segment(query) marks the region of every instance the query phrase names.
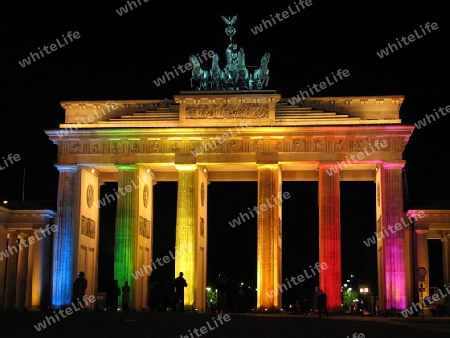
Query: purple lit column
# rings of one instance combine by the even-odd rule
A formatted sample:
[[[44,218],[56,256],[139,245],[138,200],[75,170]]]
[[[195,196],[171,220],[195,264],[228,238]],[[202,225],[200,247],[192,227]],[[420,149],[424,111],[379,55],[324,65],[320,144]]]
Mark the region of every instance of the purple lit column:
[[[407,306],[406,282],[407,284],[406,271],[405,232],[401,230],[393,231],[395,224],[400,223],[404,215],[403,204],[402,170],[404,166],[404,161],[399,162],[383,163],[381,167],[381,225],[389,235],[383,238],[384,269],[384,299],[385,309],[389,311],[403,311]]]

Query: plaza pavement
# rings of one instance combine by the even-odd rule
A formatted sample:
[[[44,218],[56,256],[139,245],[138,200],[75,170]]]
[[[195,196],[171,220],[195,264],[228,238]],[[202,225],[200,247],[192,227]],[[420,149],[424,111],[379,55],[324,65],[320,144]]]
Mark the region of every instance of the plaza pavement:
[[[276,338],[281,337],[334,338],[361,337],[386,338],[445,338],[450,338],[450,317],[412,317],[408,318],[398,317],[372,317],[334,316],[319,318],[315,316],[283,314],[239,314],[231,313],[219,320],[217,314],[179,313],[160,313],[138,312],[119,313],[105,312],[76,312],[49,325],[39,332],[34,327],[53,312],[0,312],[0,337],[4,338],[23,337],[47,337],[51,338],[64,337],[107,337],[142,338],[146,337],[163,338],[200,338],[231,337],[241,338],[259,337]]]

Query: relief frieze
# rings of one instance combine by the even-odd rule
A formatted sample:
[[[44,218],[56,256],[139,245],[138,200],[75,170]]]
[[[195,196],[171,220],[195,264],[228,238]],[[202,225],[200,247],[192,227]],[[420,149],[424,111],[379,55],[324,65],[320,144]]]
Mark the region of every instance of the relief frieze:
[[[262,119],[269,119],[269,104],[255,103],[249,103],[233,104],[225,103],[223,104],[196,104],[186,105],[186,119]]]

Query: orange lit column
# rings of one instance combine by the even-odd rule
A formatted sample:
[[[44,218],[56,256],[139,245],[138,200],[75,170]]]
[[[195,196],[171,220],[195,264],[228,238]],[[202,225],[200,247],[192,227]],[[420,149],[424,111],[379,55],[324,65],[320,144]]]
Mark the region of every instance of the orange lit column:
[[[320,287],[327,295],[327,303],[329,310],[336,312],[340,311],[342,302],[341,297],[342,272],[341,271],[341,238],[340,215],[340,172],[335,173],[332,169],[336,164],[319,164],[319,192],[318,196],[319,202],[319,259],[320,263],[326,263],[328,268],[320,272],[319,277],[320,283]]]
[[[50,268],[51,264],[50,260],[51,256],[51,236],[49,236],[46,229],[43,236],[42,228],[33,230],[28,239],[30,245],[29,249],[28,270],[27,293],[25,307],[30,310],[42,310],[47,309],[50,303]]]
[[[406,264],[405,231],[392,231],[392,228],[403,219],[404,214],[403,205],[403,193],[402,170],[404,166],[404,160],[397,162],[388,162],[382,164],[380,177],[381,187],[381,223],[382,229],[390,235],[383,237],[383,274],[384,279],[379,287],[384,287],[384,302],[385,310],[390,311],[403,311],[407,306],[406,283],[410,282],[406,275]]]
[[[19,235],[19,245],[20,249],[18,258],[17,271],[16,296],[15,302],[15,306],[17,310],[25,310],[26,292],[27,286],[28,264],[29,247],[28,240],[28,235],[23,233]]]
[[[5,290],[5,295],[4,308],[8,310],[14,309],[15,303],[17,276],[18,253],[19,248],[17,244],[17,241],[19,233],[15,231],[9,232],[8,247],[8,251],[9,255],[7,263],[6,281]]]
[[[272,164],[261,164],[257,166],[258,174],[258,199],[257,210],[252,211],[257,214],[258,219],[257,224],[257,308],[259,311],[267,309],[281,309],[282,301],[281,292],[285,290],[281,288],[281,255],[282,251],[281,234],[281,173],[278,165]]]
[[[4,307],[5,288],[6,260],[5,258],[4,258],[0,260],[0,309],[1,311]],[[5,251],[6,249],[7,251],[7,230],[3,228],[0,228],[0,253]]]
[[[187,310],[194,306],[195,299],[197,262],[196,258],[197,238],[197,200],[198,196],[197,171],[197,166],[192,164],[182,164],[176,166],[178,173],[177,208],[176,223],[176,248],[192,248],[189,250],[176,250],[175,255],[175,277],[178,277],[179,272],[183,272],[188,285],[185,289],[184,298],[184,305]]]

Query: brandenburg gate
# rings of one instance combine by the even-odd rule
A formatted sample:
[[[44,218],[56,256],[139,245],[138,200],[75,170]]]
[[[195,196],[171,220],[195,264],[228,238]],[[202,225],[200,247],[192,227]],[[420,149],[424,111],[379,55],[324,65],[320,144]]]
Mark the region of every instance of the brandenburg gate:
[[[59,176],[57,222],[59,229],[54,238],[52,302],[55,307],[67,305],[70,301],[71,286],[77,272],[82,270],[94,281],[98,280],[99,208],[106,203],[117,203],[115,226],[114,277],[122,286],[126,280],[131,284],[133,308],[142,309],[147,308],[148,278],[131,278],[132,274],[152,263],[153,227],[153,186],[159,182],[167,181],[178,182],[174,279],[182,270],[188,285],[185,295],[185,307],[204,313],[207,263],[208,210],[207,199],[209,183],[219,181],[257,181],[257,206],[283,195],[283,181],[318,181],[319,231],[319,263],[326,263],[327,269],[320,272],[320,286],[328,295],[329,308],[338,312],[341,307],[342,262],[341,257],[340,181],[370,181],[376,184],[376,231],[380,233],[404,219],[402,172],[405,164],[402,154],[415,126],[402,124],[398,114],[404,96],[318,97],[302,91],[302,100],[285,99],[274,90],[268,90],[270,52],[263,55],[259,66],[247,66],[245,51],[233,42],[235,18],[223,18],[230,42],[225,51],[226,65],[220,68],[218,54],[212,53],[210,69],[204,68],[205,53],[190,56],[185,68],[191,69],[190,90],[180,92],[171,99],[157,100],[90,101],[61,102],[65,112],[65,121],[58,129],[45,131],[57,147]],[[411,239],[411,226],[376,240],[377,253],[379,309],[402,311],[413,301],[414,288]],[[282,276],[282,202],[257,213],[257,310],[281,310],[281,292],[275,292],[288,276]],[[106,182],[117,182],[117,191],[109,196],[100,196],[100,186]],[[96,295],[98,285],[90,282],[86,293]]]
[[[133,306],[138,309],[146,308],[148,293],[147,278],[131,279],[133,273],[152,262],[153,186],[159,182],[174,181],[178,183],[175,248],[185,248],[175,251],[175,276],[183,270],[188,284],[185,295],[185,307],[205,311],[208,221],[207,212],[208,183],[218,181],[253,181],[258,183],[256,204],[260,205],[283,192],[283,181],[317,181],[319,192],[319,261],[327,264],[328,268],[320,273],[320,287],[327,292],[329,307],[336,310],[341,308],[341,254],[340,181],[371,181],[376,183],[376,203],[377,231],[400,222],[405,216],[403,205],[402,172],[405,163],[402,154],[414,127],[402,124],[398,114],[403,96],[357,97],[323,97],[307,98],[297,105],[291,105],[274,90],[193,90],[181,92],[172,99],[146,100],[62,102],[65,113],[65,123],[58,129],[45,131],[58,148],[57,168],[59,172],[57,223],[60,230],[54,236],[52,301],[55,307],[69,305],[71,285],[78,271],[83,269],[93,282],[98,279],[99,209],[103,203],[116,202],[114,275],[121,286],[127,280],[131,285]],[[413,299],[411,228],[405,228],[377,241],[379,309],[404,310]],[[282,261],[282,203],[257,214],[257,309],[280,309],[282,293],[269,297],[271,290],[276,290],[284,279],[281,273]],[[100,193],[100,186],[106,182],[118,182],[117,192],[107,200]],[[87,294],[96,294],[96,282],[89,283]]]

